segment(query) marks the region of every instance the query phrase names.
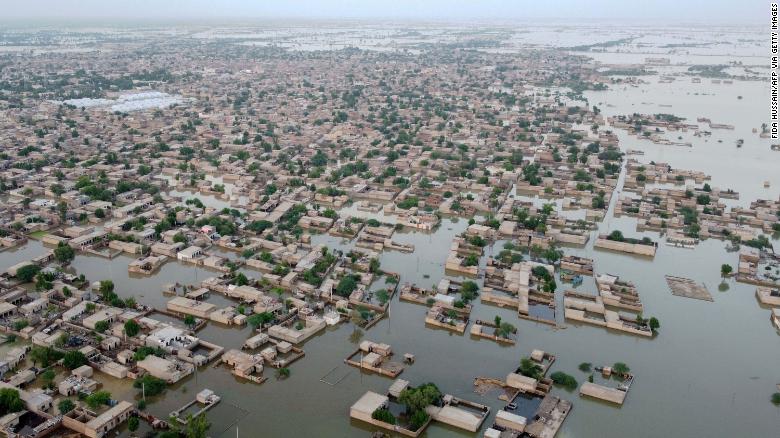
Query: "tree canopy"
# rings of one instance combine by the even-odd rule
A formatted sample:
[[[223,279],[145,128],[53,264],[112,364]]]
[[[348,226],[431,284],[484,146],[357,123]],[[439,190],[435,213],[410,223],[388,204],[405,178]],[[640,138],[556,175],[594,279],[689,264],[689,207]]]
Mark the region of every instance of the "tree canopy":
[[[41,267],[37,265],[29,264],[31,265],[27,265],[20,267],[22,268],[17,269],[16,276],[20,281],[25,282],[31,282],[35,277],[41,269]]]
[[[65,353],[63,360],[63,365],[70,370],[72,370],[84,365],[87,364],[87,359],[85,355],[81,352],[76,350],[72,350]]]
[[[24,403],[21,399],[18,390],[11,388],[0,389],[0,417],[9,413],[19,412],[25,408]]]

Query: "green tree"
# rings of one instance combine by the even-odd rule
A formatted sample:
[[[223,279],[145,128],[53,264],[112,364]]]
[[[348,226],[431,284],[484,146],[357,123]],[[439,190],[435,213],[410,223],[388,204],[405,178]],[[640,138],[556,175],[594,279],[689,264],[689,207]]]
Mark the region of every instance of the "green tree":
[[[289,377],[291,373],[289,368],[285,367],[283,367],[277,369],[276,374],[277,378],[281,379]]]
[[[129,431],[133,432],[137,430],[139,427],[139,422],[140,424],[138,417],[133,416],[128,419],[128,427]]]
[[[258,221],[254,221],[250,223],[246,226],[246,229],[255,233],[259,234],[269,228],[273,227],[273,223],[269,221],[265,220]]]
[[[410,418],[410,424],[413,430],[418,430],[429,420],[429,416],[424,410],[420,410],[413,413]]]
[[[576,379],[572,376],[560,371],[556,371],[550,375],[550,379],[551,378],[555,384],[562,386],[569,390],[571,390],[577,387],[577,383]]]
[[[461,298],[464,303],[468,303],[476,298],[479,287],[474,281],[467,280],[462,283],[460,292],[461,294]]]
[[[19,319],[21,320],[16,320],[13,324],[13,329],[18,332],[19,331],[23,330],[25,328],[29,325],[29,321],[26,319]]]
[[[93,393],[86,397],[85,402],[93,411],[104,405],[107,405],[111,399],[111,395],[109,391],[101,390]]]
[[[95,331],[99,333],[102,333],[109,329],[109,322],[105,320],[101,320],[103,321],[98,321],[95,325]]]
[[[397,421],[395,417],[388,409],[382,408],[377,408],[372,414],[372,418],[376,420],[382,421],[386,423],[394,425]]]
[[[465,258],[463,264],[468,267],[469,266],[477,266],[479,263],[479,257],[473,254],[468,254]]]
[[[22,411],[25,407],[24,403],[21,399],[18,390],[11,388],[2,388],[0,391],[0,416],[3,416],[7,414]]]
[[[248,278],[242,273],[240,272],[235,276],[233,281],[235,285],[239,286],[243,286],[248,284],[249,283]]]
[[[58,246],[54,250],[54,255],[56,260],[61,264],[66,264],[71,262],[75,257],[75,251],[67,244],[63,242],[59,242]]]
[[[87,364],[88,361],[85,355],[81,352],[77,350],[72,350],[67,352],[66,352],[63,358],[63,366],[70,370],[73,370]]]
[[[19,280],[25,283],[32,281],[41,269],[41,267],[37,265],[27,265],[20,267],[22,268],[17,269],[16,276]]]
[[[516,331],[516,327],[507,322],[502,322],[496,331],[496,335],[503,338],[508,339],[510,335]]]
[[[60,413],[61,414],[65,414],[71,411],[75,408],[75,403],[71,400],[67,398],[61,400],[58,404],[58,409]]]
[[[141,390],[148,396],[154,396],[162,393],[166,388],[167,384],[165,380],[146,374],[140,378],[136,379],[133,384],[134,388]]]
[[[184,324],[188,327],[194,327],[196,323],[196,320],[194,316],[189,314],[184,317]]]
[[[192,416],[192,414],[188,414],[186,418],[187,422],[184,430],[184,434],[186,438],[206,438],[207,434],[207,430],[210,428],[210,424],[207,419],[205,415],[202,414],[195,417]]]
[[[68,204],[64,201],[60,201],[57,206],[57,210],[62,221],[63,220],[64,221],[66,219],[68,210]]]
[[[127,336],[133,337],[137,335],[140,331],[141,327],[140,326],[135,320],[131,319],[127,321],[126,321],[124,325],[124,329]]]
[[[112,280],[102,280],[99,284],[99,291],[101,295],[105,296],[114,292],[114,284]]]
[[[261,313],[252,315],[247,318],[247,322],[255,329],[273,321],[275,319],[272,313],[268,312],[263,312]]]
[[[343,297],[349,297],[352,292],[357,288],[357,279],[355,275],[346,275],[341,278],[334,291],[336,295]]]
[[[54,388],[54,380],[56,376],[56,372],[52,369],[48,369],[41,374],[42,381],[44,389],[50,389]]]
[[[45,291],[49,290],[53,288],[53,283],[54,277],[53,273],[41,271],[36,276],[36,282],[35,286],[37,291]]]
[[[612,369],[615,373],[623,375],[629,373],[630,369],[625,363],[621,362],[617,362],[613,364]]]
[[[542,377],[543,373],[542,367],[535,363],[529,358],[522,358],[519,366],[517,372],[527,377],[533,378],[538,380]]]
[[[728,264],[722,264],[721,269],[721,277],[724,279],[730,275],[733,270],[732,266]]]
[[[380,290],[376,292],[376,296],[380,303],[380,304],[384,305],[389,299],[389,294],[387,290],[385,289],[380,289]]]
[[[651,317],[649,320],[649,326],[653,332],[655,332],[660,328],[660,324],[659,320],[655,317]]]
[[[408,413],[414,414],[416,412],[420,411],[424,412],[425,407],[429,406],[441,398],[441,393],[436,385],[432,383],[427,383],[414,388],[408,388],[403,390],[399,396],[399,402],[405,406]]]
[[[62,333],[55,341],[53,346],[60,349],[64,348],[70,339],[70,337],[67,333]]]
[[[64,357],[62,353],[50,347],[34,346],[31,350],[29,355],[30,359],[34,364],[38,365],[43,368],[46,368],[57,361]]]

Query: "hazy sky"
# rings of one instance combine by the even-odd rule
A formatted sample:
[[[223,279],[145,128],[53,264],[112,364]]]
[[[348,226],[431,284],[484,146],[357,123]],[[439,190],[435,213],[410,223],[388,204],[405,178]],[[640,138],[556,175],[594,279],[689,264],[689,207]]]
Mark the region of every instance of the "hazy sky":
[[[710,22],[720,24],[769,23],[769,2],[761,0],[576,0],[313,0],[35,0],[0,0],[0,20],[11,20],[23,18],[68,19],[122,18],[127,19],[189,19],[260,18],[309,18],[313,19],[362,18],[386,18],[428,20],[510,19],[528,19],[594,20],[601,19],[679,23],[690,22]]]

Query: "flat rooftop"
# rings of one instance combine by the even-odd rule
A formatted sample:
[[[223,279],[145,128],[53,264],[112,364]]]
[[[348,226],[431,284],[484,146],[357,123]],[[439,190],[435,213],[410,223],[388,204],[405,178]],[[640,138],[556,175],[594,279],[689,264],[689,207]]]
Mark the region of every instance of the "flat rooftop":
[[[628,392],[588,382],[585,382],[580,388],[580,395],[584,395],[603,400],[617,404],[622,405]]]

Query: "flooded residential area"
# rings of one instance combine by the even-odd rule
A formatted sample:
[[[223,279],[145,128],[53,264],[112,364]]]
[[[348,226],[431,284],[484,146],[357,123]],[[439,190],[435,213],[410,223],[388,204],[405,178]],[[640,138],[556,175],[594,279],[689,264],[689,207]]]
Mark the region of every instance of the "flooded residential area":
[[[0,24],[0,432],[9,437],[504,437],[773,437],[780,431],[780,254],[780,144],[770,120],[769,7],[762,25],[641,25],[499,20],[226,20],[35,23],[21,19]]]

